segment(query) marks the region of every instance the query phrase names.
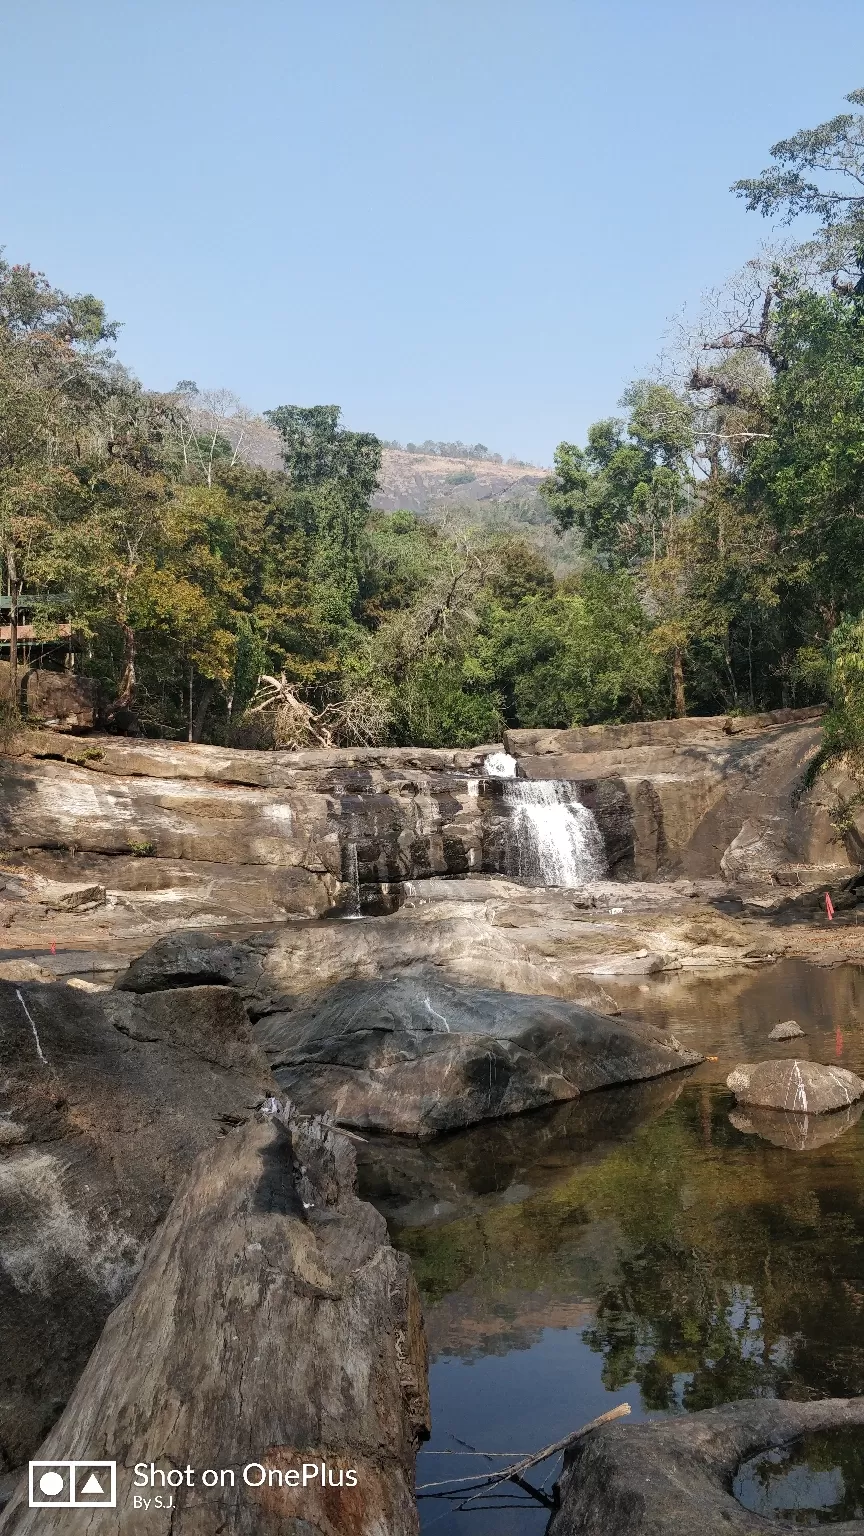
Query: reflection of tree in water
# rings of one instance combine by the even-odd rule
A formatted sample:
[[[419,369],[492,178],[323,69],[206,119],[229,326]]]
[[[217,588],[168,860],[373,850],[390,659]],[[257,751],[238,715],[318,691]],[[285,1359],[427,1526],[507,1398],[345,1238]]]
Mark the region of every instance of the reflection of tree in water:
[[[603,1378],[610,1391],[636,1379],[648,1408],[698,1410],[741,1397],[768,1394],[794,1398],[864,1392],[864,1144],[859,1130],[849,1132],[849,1144],[804,1155],[737,1138],[726,1117],[724,1099],[689,1096],[648,1132],[647,1180],[633,1165],[626,1173],[634,1179],[619,1208],[623,1239],[616,1280],[599,1298],[595,1325],[585,1333],[586,1342],[605,1355]],[[605,1167],[608,1194],[624,1181],[624,1169]]]
[[[864,1121],[835,1143],[801,1154],[740,1133],[728,1121],[729,1096],[692,1086],[663,1114],[593,1161],[577,1153],[568,1167],[559,1158],[553,1181],[527,1191],[522,1200],[429,1227],[397,1230],[396,1240],[413,1258],[428,1306],[459,1291],[478,1323],[474,1354],[495,1349],[494,1328],[484,1342],[483,1317],[492,1320],[516,1304],[507,1343],[517,1343],[522,1297],[544,1291],[554,1327],[555,1297],[591,1301],[597,1319],[584,1337],[604,1358],[603,1377],[610,1391],[636,1380],[649,1409],[696,1409],[763,1393],[795,1398],[864,1393]],[[531,1169],[520,1173],[530,1187]]]
[[[864,1449],[860,1429],[841,1429],[804,1435],[789,1444],[759,1454],[743,1464],[735,1478],[734,1493],[746,1508],[762,1516],[780,1512],[794,1521],[798,1510],[830,1510],[830,1523],[860,1518],[864,1512]]]

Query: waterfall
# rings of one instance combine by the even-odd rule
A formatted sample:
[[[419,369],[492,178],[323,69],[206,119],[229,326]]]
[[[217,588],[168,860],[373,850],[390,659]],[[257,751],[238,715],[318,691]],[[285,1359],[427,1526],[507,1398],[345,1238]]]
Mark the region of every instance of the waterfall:
[[[602,878],[606,871],[605,849],[601,832],[591,811],[576,798],[572,785],[565,781],[517,779],[515,760],[504,752],[489,755],[484,764],[487,776],[504,779],[502,800],[511,807],[512,834],[508,851],[509,872],[533,884],[571,888]]]
[[[489,755],[484,760],[484,772],[486,776],[505,779],[512,779],[516,777],[516,759],[503,750]]]
[[[357,848],[355,842],[350,842],[345,849],[343,857],[347,879],[345,883],[350,887],[342,914],[345,919],[359,919],[362,915]]]

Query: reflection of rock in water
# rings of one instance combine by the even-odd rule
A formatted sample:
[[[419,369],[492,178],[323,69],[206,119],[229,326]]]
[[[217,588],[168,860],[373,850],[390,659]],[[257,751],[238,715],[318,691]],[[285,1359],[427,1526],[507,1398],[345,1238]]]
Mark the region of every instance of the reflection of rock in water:
[[[732,1110],[729,1114],[730,1122],[744,1134],[755,1134],[776,1146],[798,1151],[813,1150],[836,1140],[857,1123],[864,1112],[864,1099],[846,1108],[827,1115],[814,1116],[756,1107]]]
[[[570,1177],[576,1168],[599,1163],[641,1125],[662,1114],[678,1097],[686,1080],[678,1075],[606,1090],[560,1106],[514,1119],[497,1121],[421,1144],[378,1138],[358,1147],[358,1172],[361,1195],[374,1203],[390,1222],[404,1228],[434,1226],[521,1201]]]

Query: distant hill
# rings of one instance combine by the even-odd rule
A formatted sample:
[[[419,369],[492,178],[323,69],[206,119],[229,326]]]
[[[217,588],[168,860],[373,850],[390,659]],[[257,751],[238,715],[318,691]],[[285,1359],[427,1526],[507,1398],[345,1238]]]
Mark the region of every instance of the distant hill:
[[[579,564],[580,540],[578,533],[559,534],[549,509],[537,490],[550,471],[538,466],[502,461],[500,457],[476,458],[471,450],[456,457],[388,446],[383,447],[381,481],[372,506],[381,511],[411,510],[423,518],[449,528],[480,526],[490,532],[513,534],[527,540],[540,552],[560,578]],[[220,430],[245,462],[274,470],[282,467],[279,436],[261,417],[245,418],[241,422],[226,418],[220,422]]]
[[[536,496],[537,488],[550,471],[536,466],[507,464],[494,459],[454,458],[384,447],[381,483],[373,504],[381,510],[412,510],[421,515],[457,503],[465,507],[475,504],[517,500]]]

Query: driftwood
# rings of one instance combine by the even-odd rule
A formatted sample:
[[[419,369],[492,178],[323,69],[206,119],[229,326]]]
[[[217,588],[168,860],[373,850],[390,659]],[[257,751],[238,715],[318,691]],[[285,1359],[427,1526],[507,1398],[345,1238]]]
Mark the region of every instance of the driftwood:
[[[562,1439],[549,1445],[537,1452],[528,1454],[495,1474],[484,1473],[418,1485],[418,1493],[433,1488],[465,1483],[482,1482],[484,1486],[467,1500],[468,1503],[507,1481],[521,1482],[524,1473],[553,1455],[568,1448],[580,1438],[614,1420],[629,1415],[631,1411],[630,1405],[626,1403],[619,1405],[572,1432]],[[497,1456],[504,1453],[476,1452],[480,1455]],[[537,1490],[529,1489],[532,1493]]]
[[[348,1140],[321,1121],[299,1121],[273,1098],[267,1116],[218,1142],[199,1158],[152,1243],[135,1288],[111,1315],[66,1410],[37,1453],[37,1459],[112,1459],[117,1461],[117,1509],[78,1511],[71,1520],[75,1531],[94,1536],[188,1536],[219,1530],[249,1536],[417,1536],[413,1475],[417,1444],[428,1432],[426,1353],[417,1291],[408,1260],[390,1247],[383,1218],[354,1194],[355,1158]],[[28,1509],[26,1487],[19,1486],[0,1525],[4,1536],[63,1536],[71,1529],[69,1509]],[[192,1466],[194,1483],[173,1488],[173,1507],[134,1508],[134,1467],[152,1462],[161,1471]],[[233,1471],[234,1486],[203,1486],[201,1472],[210,1469]],[[287,1478],[306,1463],[318,1469],[304,1488]],[[266,1470],[260,1487],[245,1482],[242,1470],[253,1463]],[[159,1486],[143,1488],[140,1496],[164,1495]],[[355,1472],[354,1485],[339,1473]]]

